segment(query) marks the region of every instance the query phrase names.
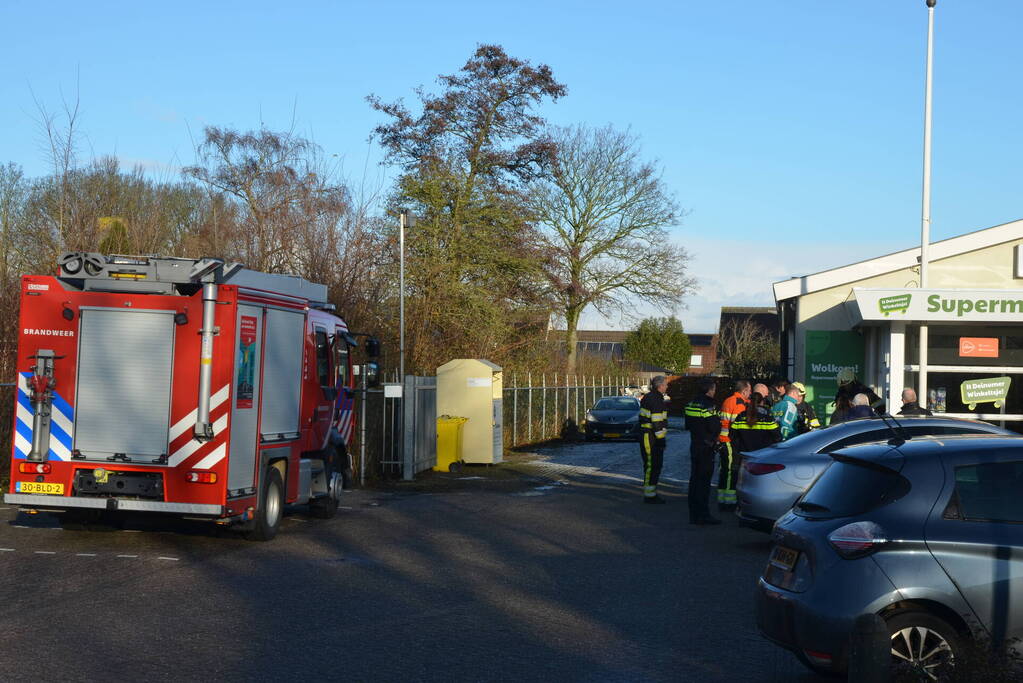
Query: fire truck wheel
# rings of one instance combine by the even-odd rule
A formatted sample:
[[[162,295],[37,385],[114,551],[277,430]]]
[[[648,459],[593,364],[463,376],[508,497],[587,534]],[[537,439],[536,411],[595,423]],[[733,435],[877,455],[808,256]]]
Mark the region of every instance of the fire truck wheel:
[[[273,467],[268,467],[263,483],[262,494],[260,498],[262,503],[256,511],[253,527],[246,535],[247,540],[260,541],[269,541],[275,537],[280,525],[283,514],[284,504],[284,487],[279,471]]]
[[[312,517],[323,519],[327,519],[332,518],[336,515],[340,499],[339,490],[342,485],[342,475],[336,472],[331,470],[329,462],[325,462],[330,480],[328,487],[329,494],[310,500],[309,505],[309,512]]]
[[[342,488],[345,490],[351,489],[353,484],[353,468],[352,457],[343,446],[339,446],[335,453],[336,464],[335,469],[341,474]]]

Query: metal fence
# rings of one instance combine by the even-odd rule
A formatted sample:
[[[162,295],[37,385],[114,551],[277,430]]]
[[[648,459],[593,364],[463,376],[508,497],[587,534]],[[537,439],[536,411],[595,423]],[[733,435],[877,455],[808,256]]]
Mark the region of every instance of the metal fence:
[[[385,386],[373,388],[362,387],[356,390],[356,409],[358,424],[352,445],[355,472],[361,483],[381,477],[411,479],[436,464],[436,377],[408,376],[403,384],[391,383],[393,387],[401,387],[401,399],[396,391]],[[503,393],[503,435],[505,448],[512,448],[557,438],[577,438],[587,410],[598,398],[622,394],[634,381],[629,376],[568,376],[557,374],[528,374],[508,376]],[[0,472],[6,472],[11,445],[14,404],[13,383],[0,383]],[[402,400],[407,402],[403,425]]]
[[[580,433],[580,426],[585,419],[585,412],[599,399],[606,396],[622,395],[634,382],[630,376],[600,376],[545,374],[535,375],[528,373],[524,375],[512,375],[504,388],[504,444],[507,449],[557,438],[576,438]]]

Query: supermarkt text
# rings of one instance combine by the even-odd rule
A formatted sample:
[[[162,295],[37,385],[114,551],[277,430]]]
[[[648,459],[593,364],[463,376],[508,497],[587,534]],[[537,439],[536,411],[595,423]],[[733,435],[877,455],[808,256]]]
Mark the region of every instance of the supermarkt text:
[[[927,297],[927,311],[932,313],[942,311],[948,313],[955,313],[957,317],[961,317],[965,314],[970,312],[987,313],[1023,313],[1023,299],[1016,300],[1004,299],[946,299],[937,294],[933,294]]]

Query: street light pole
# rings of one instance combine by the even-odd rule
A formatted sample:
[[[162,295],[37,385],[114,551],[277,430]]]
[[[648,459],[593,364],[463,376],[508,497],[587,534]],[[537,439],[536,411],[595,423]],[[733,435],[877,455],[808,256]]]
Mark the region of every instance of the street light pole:
[[[928,254],[931,217],[931,198],[932,90],[934,20],[934,11],[937,0],[926,0],[928,11],[928,28],[926,62],[925,91],[922,205],[920,265],[919,285],[922,290],[928,287]],[[928,406],[928,385],[927,376],[928,354],[928,326],[924,322],[919,329],[919,362],[918,385],[918,402],[924,406]]]
[[[399,333],[399,382],[404,384],[405,368],[405,333],[404,312],[405,308],[404,301],[405,292],[404,277],[404,252],[405,230],[408,219],[408,210],[401,210],[399,214],[399,249],[400,253],[399,272],[399,286],[400,292],[399,301],[399,324],[400,328]]]

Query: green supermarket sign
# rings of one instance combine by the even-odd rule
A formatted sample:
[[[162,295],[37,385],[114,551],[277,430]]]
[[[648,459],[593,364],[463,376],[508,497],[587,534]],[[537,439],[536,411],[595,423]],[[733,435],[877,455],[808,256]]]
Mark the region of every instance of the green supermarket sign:
[[[912,294],[901,294],[899,295],[891,296],[880,298],[878,302],[879,311],[886,316],[893,312],[906,313],[910,306],[912,298]]]
[[[993,403],[995,408],[1000,408],[1006,399],[1010,385],[1011,377],[1002,377],[968,380],[961,383],[961,401],[972,411],[979,403]]]

